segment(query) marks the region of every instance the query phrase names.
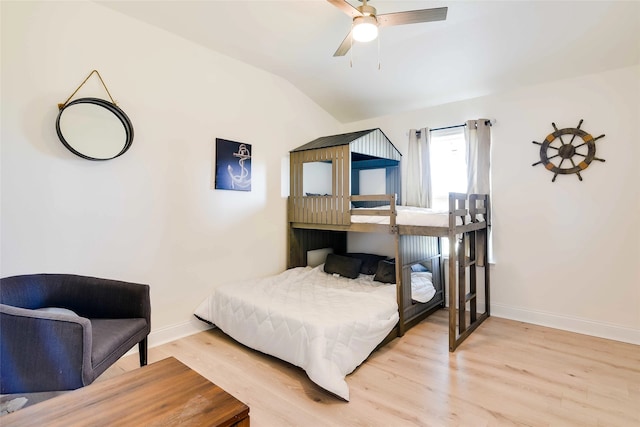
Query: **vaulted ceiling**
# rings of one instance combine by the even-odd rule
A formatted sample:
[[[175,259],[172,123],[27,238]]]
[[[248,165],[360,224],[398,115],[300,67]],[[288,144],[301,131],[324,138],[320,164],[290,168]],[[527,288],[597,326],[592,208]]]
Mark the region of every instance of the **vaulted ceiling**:
[[[525,86],[628,66],[640,63],[640,1],[431,1],[371,0],[379,14],[448,6],[447,20],[382,28],[378,41],[355,45],[344,57],[333,57],[335,51],[351,28],[351,18],[325,0],[294,0],[282,1],[256,0],[146,1],[96,1],[107,7],[279,76],[290,82],[338,120],[345,123],[481,96]],[[353,7],[361,4],[358,0],[348,0]]]

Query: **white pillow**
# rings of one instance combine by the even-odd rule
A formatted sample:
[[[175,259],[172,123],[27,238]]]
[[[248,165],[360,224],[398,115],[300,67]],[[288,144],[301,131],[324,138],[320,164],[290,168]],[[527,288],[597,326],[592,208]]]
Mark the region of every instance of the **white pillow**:
[[[333,248],[324,248],[315,250],[307,251],[307,266],[314,267],[324,263],[326,258],[329,253],[333,253]]]
[[[425,303],[431,300],[435,294],[435,289],[432,282],[432,273],[428,272],[415,272],[411,274],[411,279],[412,299],[418,302]]]

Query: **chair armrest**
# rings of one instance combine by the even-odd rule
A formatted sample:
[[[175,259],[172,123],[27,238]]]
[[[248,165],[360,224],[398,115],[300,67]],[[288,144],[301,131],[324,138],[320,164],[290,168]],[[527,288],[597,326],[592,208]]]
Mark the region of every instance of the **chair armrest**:
[[[0,304],[0,393],[15,393],[73,389],[83,386],[91,376],[91,362],[92,328],[89,320],[82,317],[63,314],[43,312]]]

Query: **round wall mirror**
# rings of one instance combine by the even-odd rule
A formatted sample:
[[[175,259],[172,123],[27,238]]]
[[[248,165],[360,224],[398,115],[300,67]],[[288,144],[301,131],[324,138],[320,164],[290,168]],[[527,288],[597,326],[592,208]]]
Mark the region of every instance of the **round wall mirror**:
[[[133,140],[133,125],[125,113],[113,103],[99,98],[81,98],[68,103],[60,109],[56,122],[56,131],[63,145],[76,155],[89,160],[107,160],[115,158],[125,153],[131,145]]]

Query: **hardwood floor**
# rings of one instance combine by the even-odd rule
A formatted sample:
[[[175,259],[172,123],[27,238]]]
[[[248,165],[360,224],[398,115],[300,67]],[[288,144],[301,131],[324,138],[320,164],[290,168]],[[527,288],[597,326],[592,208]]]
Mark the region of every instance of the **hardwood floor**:
[[[503,319],[491,317],[453,353],[448,353],[447,312],[443,309],[375,353],[346,379],[350,389],[350,402],[345,402],[324,391],[309,380],[303,370],[240,345],[216,329],[199,333],[149,350],[149,364],[172,355],[249,406],[252,426],[500,426],[507,425],[532,426],[640,426],[640,346],[591,337]],[[101,376],[97,381],[138,367],[137,354],[122,359]]]

